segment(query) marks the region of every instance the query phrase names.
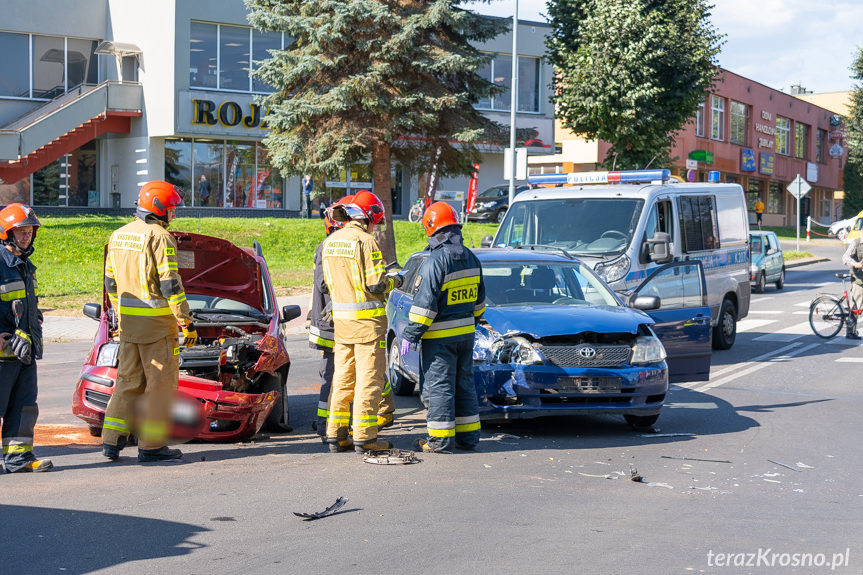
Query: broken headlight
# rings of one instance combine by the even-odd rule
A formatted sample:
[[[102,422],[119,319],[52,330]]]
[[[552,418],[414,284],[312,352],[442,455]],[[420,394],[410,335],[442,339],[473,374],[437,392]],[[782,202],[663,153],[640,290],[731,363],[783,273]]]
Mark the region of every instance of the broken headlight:
[[[517,336],[515,337],[510,337],[495,341],[492,345],[490,350],[493,362],[502,363],[509,363],[525,365],[535,365],[544,363],[542,358],[527,339]]]
[[[666,359],[666,352],[662,344],[658,338],[654,336],[640,336],[636,338],[636,342],[632,350],[632,356],[631,363],[635,365],[657,363]]]
[[[96,361],[96,366],[113,367],[117,367],[118,343],[116,342],[108,342],[101,346]]]

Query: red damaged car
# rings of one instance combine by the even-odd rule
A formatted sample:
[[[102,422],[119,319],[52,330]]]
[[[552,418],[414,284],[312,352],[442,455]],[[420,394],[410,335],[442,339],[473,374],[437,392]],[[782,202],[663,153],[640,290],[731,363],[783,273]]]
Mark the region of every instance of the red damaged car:
[[[181,347],[179,385],[174,408],[174,433],[177,437],[210,441],[236,441],[249,438],[263,428],[272,431],[291,431],[286,388],[290,359],[284,344],[283,324],[301,315],[299,305],[284,306],[280,315],[268,270],[260,245],[255,241],[253,249],[241,248],[223,239],[191,233],[171,231],[178,243],[178,267],[198,333],[197,345],[187,349]],[[81,371],[73,396],[73,413],[88,424],[91,434],[100,436],[105,411],[115,384],[118,346],[115,315],[103,288],[103,304],[85,304],[84,314],[100,322],[93,346]]]

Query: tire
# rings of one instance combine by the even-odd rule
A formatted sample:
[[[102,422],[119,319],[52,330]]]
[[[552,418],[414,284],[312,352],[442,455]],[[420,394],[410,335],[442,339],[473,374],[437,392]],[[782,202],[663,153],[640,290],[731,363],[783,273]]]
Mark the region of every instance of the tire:
[[[264,393],[275,391],[279,392],[279,398],[276,404],[268,415],[266,420],[262,428],[267,431],[274,432],[289,432],[293,430],[290,424],[289,401],[285,383],[282,372],[278,372],[274,376],[269,374],[262,376],[261,388],[261,392]]]
[[[816,336],[827,339],[831,338],[837,335],[845,324],[848,317],[848,312],[839,299],[833,296],[820,296],[813,301],[810,306],[809,317],[809,322],[812,329]]]
[[[91,425],[88,428],[89,434],[93,437],[101,437],[103,428]]]
[[[409,222],[413,223],[417,223],[421,221],[423,213],[423,209],[421,204],[415,204],[409,212],[408,217]]]
[[[763,293],[766,289],[766,277],[765,272],[761,271],[759,274],[757,282],[754,290],[758,293]]]
[[[634,428],[639,429],[647,429],[652,427],[657,421],[660,415],[658,414],[647,416],[642,416],[627,414],[624,417],[627,423]]]
[[[400,352],[398,340],[394,337],[391,343],[387,360],[387,375],[394,394],[398,396],[409,396],[413,394],[415,387],[415,383],[402,375],[396,368],[400,363]]]
[[[713,329],[712,345],[714,349],[722,350],[729,349],[732,347],[736,338],[736,305],[729,299],[724,299],[720,307],[717,324]]]
[[[507,210],[505,209],[500,209],[495,215],[494,221],[499,224],[502,223],[503,220]]]
[[[779,277],[775,283],[775,285],[778,290],[782,290],[784,288],[785,282],[785,268],[783,267],[780,273]]]

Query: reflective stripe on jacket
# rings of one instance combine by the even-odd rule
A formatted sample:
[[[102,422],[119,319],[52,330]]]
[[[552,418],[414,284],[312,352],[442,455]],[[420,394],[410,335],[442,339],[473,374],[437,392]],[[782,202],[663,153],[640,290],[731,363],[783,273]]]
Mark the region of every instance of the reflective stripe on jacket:
[[[322,251],[322,265],[324,277],[332,303],[335,341],[342,343],[363,343],[383,338],[386,331],[386,294],[392,287],[392,280],[386,288],[385,266],[379,245],[372,235],[367,232],[359,222],[351,221],[343,228],[334,232],[324,240]]]
[[[118,314],[120,332],[125,340],[134,343],[151,343],[163,338],[178,335],[177,323],[184,325],[192,321],[182,282],[178,270],[176,240],[158,220],[150,219],[146,222],[136,217],[134,221],[115,231],[109,242],[105,268],[105,286],[111,305]]]
[[[313,348],[332,352],[334,344],[334,329],[332,319],[328,321],[324,319],[324,308],[330,304],[330,297],[324,278],[322,259],[323,241],[317,247],[314,254],[314,273],[312,297],[309,312],[309,345]]]
[[[13,334],[16,330],[15,318],[12,309],[13,300],[21,300],[24,304],[24,310],[17,329],[29,335],[31,340],[32,358],[41,359],[43,350],[42,331],[39,319],[42,315],[38,308],[38,291],[36,279],[36,267],[29,258],[21,259],[3,246],[0,246],[0,333],[6,333]],[[0,359],[14,359],[15,356],[8,347],[0,347]]]
[[[454,341],[474,338],[475,323],[485,310],[485,292],[480,262],[470,250],[463,246],[461,233],[456,229],[442,232],[429,239],[430,254],[421,265],[416,278],[417,288],[409,314],[409,323],[403,333],[404,338],[415,343],[422,339],[437,339],[450,338]]]

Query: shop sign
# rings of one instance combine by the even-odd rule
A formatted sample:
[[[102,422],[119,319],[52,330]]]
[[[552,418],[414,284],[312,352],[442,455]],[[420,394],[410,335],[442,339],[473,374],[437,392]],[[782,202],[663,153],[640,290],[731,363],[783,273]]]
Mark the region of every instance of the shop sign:
[[[244,138],[265,136],[269,132],[264,118],[270,110],[262,108],[251,94],[228,94],[221,92],[196,91],[180,91],[177,134],[189,133],[206,135]]]
[[[774,174],[774,162],[775,156],[773,153],[759,152],[760,160],[759,171],[761,174],[770,175]]]
[[[712,164],[714,160],[714,156],[713,153],[705,150],[694,150],[689,153],[688,158],[707,164]]]
[[[810,182],[818,182],[818,164],[811,162],[807,162],[806,176],[806,180]]]
[[[754,172],[756,169],[756,162],[754,150],[746,148],[742,148],[741,151],[741,157],[740,170],[743,172]]]

